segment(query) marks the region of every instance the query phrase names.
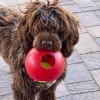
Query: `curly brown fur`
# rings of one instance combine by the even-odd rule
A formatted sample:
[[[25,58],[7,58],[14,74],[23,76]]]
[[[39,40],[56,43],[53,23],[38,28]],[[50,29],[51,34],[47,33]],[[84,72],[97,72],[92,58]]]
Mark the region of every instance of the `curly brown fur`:
[[[12,87],[14,94],[14,99],[17,100],[35,100],[35,95],[38,94],[38,99],[41,100],[56,100],[55,93],[56,87],[59,82],[65,78],[66,72],[66,58],[70,56],[72,53],[74,46],[78,41],[79,40],[78,23],[77,19],[75,18],[73,14],[69,13],[69,11],[66,11],[60,7],[57,6],[59,0],[54,0],[53,3],[47,2],[49,3],[45,4],[41,2],[32,2],[28,5],[27,9],[22,16],[22,14],[15,13],[14,11],[13,11],[7,8],[1,6],[0,9],[0,53],[4,59],[10,66],[13,78],[13,82]],[[24,64],[25,58],[30,49],[33,48],[52,51],[61,51],[62,53],[65,58],[65,69],[63,73],[50,88],[44,88],[46,89],[38,88],[39,84],[35,82],[28,76],[24,67]]]

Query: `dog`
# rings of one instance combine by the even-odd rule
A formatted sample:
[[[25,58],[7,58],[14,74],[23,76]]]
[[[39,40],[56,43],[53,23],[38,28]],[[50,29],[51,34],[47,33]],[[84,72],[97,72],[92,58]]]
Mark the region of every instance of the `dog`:
[[[38,100],[56,100],[55,92],[57,85],[65,78],[67,67],[66,69],[67,64],[66,59],[67,58],[71,55],[74,49],[75,44],[78,42],[79,38],[79,30],[78,32],[79,23],[77,19],[73,14],[66,10],[62,8],[57,4],[59,4],[59,0],[55,0],[51,2],[48,1],[47,3],[39,2],[38,0],[29,4],[28,3],[27,9],[23,12],[17,12],[10,9],[6,7],[1,6],[0,9],[0,55],[2,56],[6,63],[8,63],[10,67],[12,76],[13,78],[12,88],[13,92],[13,96],[14,100],[33,100],[37,97]],[[61,51],[65,59],[65,67],[64,71],[60,77],[55,81],[51,83],[48,83],[42,86],[42,85],[37,82],[34,82],[28,75],[24,66],[25,60],[25,58],[27,54],[32,48],[35,48],[39,50],[47,50],[56,52],[57,51]]]

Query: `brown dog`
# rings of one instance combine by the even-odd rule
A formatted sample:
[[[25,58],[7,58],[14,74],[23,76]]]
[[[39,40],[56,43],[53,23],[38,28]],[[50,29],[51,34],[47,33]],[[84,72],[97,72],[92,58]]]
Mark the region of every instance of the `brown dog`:
[[[15,13],[15,12],[9,9],[4,7],[0,7],[0,53],[4,59],[10,66],[13,78],[13,82],[12,87],[14,95],[14,99],[17,100],[35,100],[35,97],[37,94],[38,100],[56,100],[55,93],[56,88],[59,82],[65,78],[66,72],[66,66],[65,64],[65,69],[62,75],[54,82],[50,84],[45,84],[45,86],[41,86],[38,82],[34,82],[28,75],[25,69],[24,64],[25,58],[30,49],[34,48],[39,49],[53,51],[61,51],[65,59],[70,56],[73,50],[74,45],[78,42],[79,38],[78,26],[78,22],[74,16],[68,11],[63,10],[61,7],[57,6],[59,0],[55,0],[51,3],[49,2],[46,4],[39,2],[31,2],[28,6],[26,11],[22,14]]]

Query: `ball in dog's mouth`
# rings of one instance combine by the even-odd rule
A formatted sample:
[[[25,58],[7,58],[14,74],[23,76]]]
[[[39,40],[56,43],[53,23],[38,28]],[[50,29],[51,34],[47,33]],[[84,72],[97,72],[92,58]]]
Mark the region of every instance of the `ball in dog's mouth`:
[[[31,50],[30,50],[26,57],[25,64],[26,70],[28,74],[33,80],[33,81],[43,83],[51,83],[58,79],[60,77],[64,70],[64,64],[65,66],[64,62],[64,58],[60,51],[54,52],[49,51],[45,50],[38,50],[34,48]]]

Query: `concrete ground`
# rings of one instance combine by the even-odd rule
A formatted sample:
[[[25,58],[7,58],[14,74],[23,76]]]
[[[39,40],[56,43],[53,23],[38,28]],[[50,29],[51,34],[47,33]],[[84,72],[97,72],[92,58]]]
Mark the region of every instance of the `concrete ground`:
[[[61,4],[67,11],[68,9],[75,13],[76,15],[79,19],[81,24],[80,33],[80,39],[78,44],[76,45],[75,50],[71,57],[68,60],[68,71],[66,79],[58,86],[56,93],[58,100],[100,100],[100,0],[63,0],[62,4]],[[0,56],[0,100],[13,100],[12,97],[12,93],[10,85],[11,85],[12,79],[10,74],[9,67],[7,64],[6,65]],[[22,7],[27,0],[0,0],[0,3],[8,6],[13,8]]]

